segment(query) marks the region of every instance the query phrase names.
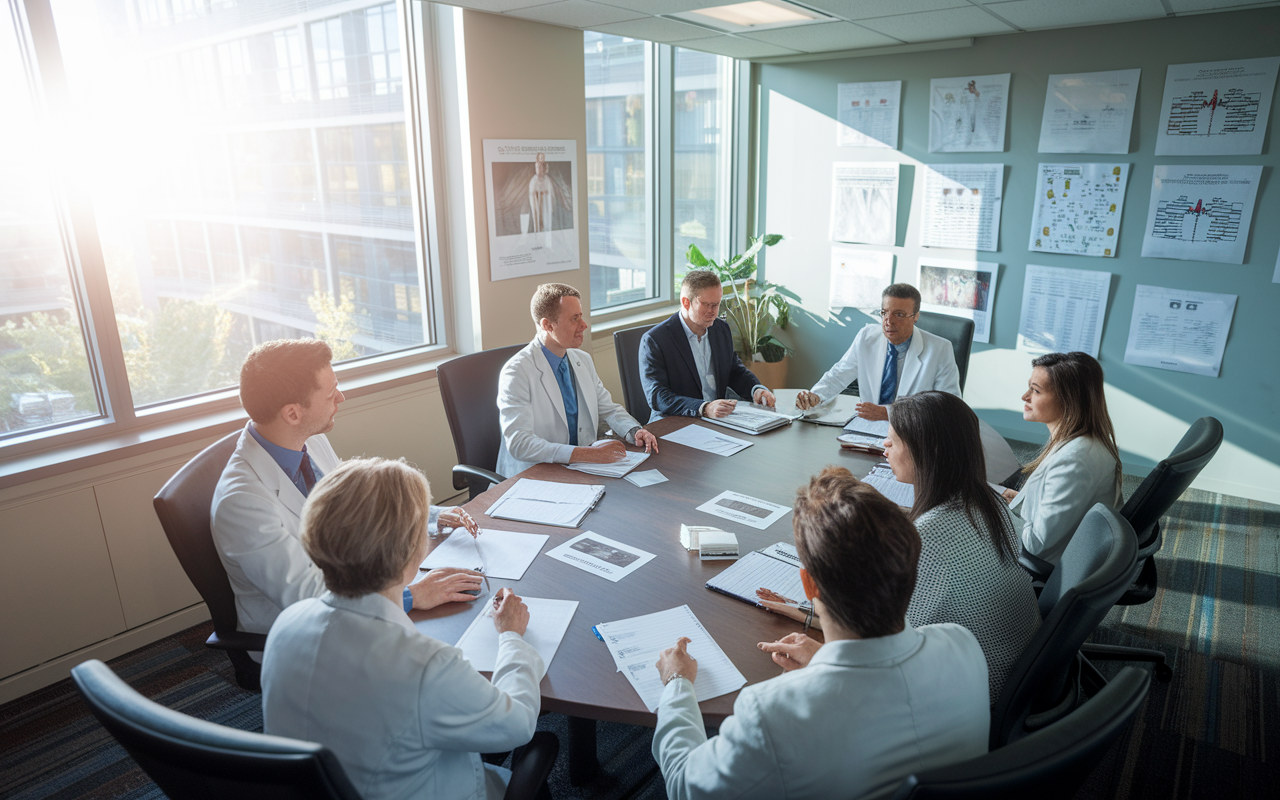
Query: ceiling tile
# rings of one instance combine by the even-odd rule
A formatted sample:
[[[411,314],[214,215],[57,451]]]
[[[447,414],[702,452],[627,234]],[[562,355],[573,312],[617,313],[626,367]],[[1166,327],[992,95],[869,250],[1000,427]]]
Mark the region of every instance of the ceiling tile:
[[[734,4],[744,0],[599,0],[604,4],[652,15],[657,15],[688,12],[716,6]]]
[[[1069,4],[1058,0],[1010,0],[1005,2],[990,2],[985,5],[990,11],[1014,25],[1027,30],[1065,26],[1099,24],[1129,20],[1166,17],[1166,12],[1160,0],[1073,0]]]
[[[725,35],[715,37],[681,42],[681,47],[685,48],[714,53],[740,59],[747,59],[800,54],[800,51],[758,41]]]
[[[500,13],[518,9],[529,8],[541,4],[549,4],[559,0],[507,0],[440,0],[443,4],[462,7],[468,9],[489,12]]]
[[[1261,3],[1245,0],[1170,0],[1170,5],[1174,12],[1179,13],[1208,10],[1225,10],[1233,7],[1248,6],[1256,6]],[[1280,3],[1271,3],[1268,5],[1275,5]]]
[[[908,42],[919,42],[943,39],[1011,32],[1015,29],[1001,22],[980,8],[972,7],[924,12],[865,20],[859,23],[871,29]]]
[[[744,37],[809,53],[901,44],[898,40],[848,22],[837,22],[806,25],[739,34]]]
[[[575,28],[586,29],[600,25],[631,20],[648,16],[642,13],[582,0],[563,0],[559,2],[509,11],[508,15],[541,22]]]
[[[698,26],[656,17],[652,17],[592,27],[593,31],[655,42],[668,43],[700,38],[707,38],[709,31]]]
[[[848,20],[855,20],[920,12],[970,6],[969,0],[804,0],[804,5]]]

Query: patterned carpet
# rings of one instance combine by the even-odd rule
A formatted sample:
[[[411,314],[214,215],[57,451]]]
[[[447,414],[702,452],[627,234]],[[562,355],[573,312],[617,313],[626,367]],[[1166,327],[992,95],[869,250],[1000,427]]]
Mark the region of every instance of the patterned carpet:
[[[1161,590],[1151,604],[1114,610],[1095,637],[1095,641],[1153,647],[1165,651],[1176,674],[1171,684],[1156,683],[1132,727],[1087,781],[1079,798],[1272,798],[1280,785],[1280,751],[1274,731],[1280,707],[1280,507],[1192,489],[1173,509],[1166,521],[1164,546],[1157,559]],[[66,680],[0,707],[0,798],[155,798],[163,796],[95,721]],[[142,694],[185,713],[248,730],[261,730],[259,696],[236,688],[228,659],[202,645],[211,627],[206,623],[112,661],[111,666]],[[602,723],[598,743],[603,773],[587,787],[570,787],[563,755],[568,740],[565,718],[548,713],[538,727],[558,733],[563,751],[551,784],[557,798],[664,798],[664,787],[649,752],[651,729]],[[1126,495],[1136,489],[1137,479],[1126,479]],[[1100,665],[1105,673],[1120,666]]]

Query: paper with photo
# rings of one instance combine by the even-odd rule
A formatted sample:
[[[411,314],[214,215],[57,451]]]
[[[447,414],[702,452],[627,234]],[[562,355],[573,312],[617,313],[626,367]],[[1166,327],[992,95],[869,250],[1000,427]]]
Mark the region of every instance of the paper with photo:
[[[921,310],[974,320],[975,325],[973,341],[989,344],[991,322],[1000,265],[993,262],[961,261],[928,257],[921,257],[918,262],[916,285],[922,296]]]
[[[1202,166],[1156,165],[1154,169],[1147,225],[1142,252],[1142,257],[1151,257],[1242,264],[1262,172],[1262,165],[1240,166],[1206,165]]]
[[[546,555],[616,583],[654,558],[653,554],[587,530],[547,552]]]
[[[1280,56],[1253,59],[1168,65],[1155,150],[1156,155],[1257,155],[1262,153],[1280,61]]]
[[[1129,152],[1133,116],[1141,69],[1049,75],[1038,150],[1042,153],[1106,153],[1125,154]]]
[[[477,538],[464,529],[457,529],[446,539],[434,548],[422,563],[420,568],[426,570],[447,567],[475,569],[483,565],[485,573],[492,579],[519,580],[550,537],[545,534],[533,534],[483,528]]]
[[[1219,375],[1226,340],[1231,324],[1238,295],[1190,291],[1138,284],[1136,292],[1124,363],[1214,377]]]
[[[1048,164],[1040,163],[1028,249],[1035,251],[1099,257],[1112,257],[1116,255],[1119,230],[1130,165],[1107,163]]]
[[[529,620],[523,639],[535,649],[542,658],[545,669],[549,668],[580,602],[567,600],[521,597],[529,611]],[[481,672],[493,672],[496,668],[500,636],[493,623],[493,608],[491,602],[486,602],[456,644],[473,668]]]
[[[1112,273],[1050,267],[1028,264],[1025,275],[1017,345],[1018,350],[1035,353],[1083,351],[1097,358]]]
[[[752,445],[752,442],[717,432],[696,424],[692,424],[659,438],[706,452],[728,457]]]
[[[899,116],[902,81],[883,81],[877,82],[843,83],[837,85],[837,146],[853,146],[897,149],[899,135]]]
[[[896,240],[899,169],[898,162],[833,163],[832,240],[883,245],[894,245]]]
[[[575,268],[578,263],[578,213],[577,140],[508,140],[486,139],[483,143],[489,238],[490,279],[496,281]]]
[[[644,487],[649,486],[670,480],[657,469],[644,471],[633,472],[625,476],[625,480],[637,486]]]
[[[727,519],[762,531],[792,510],[790,507],[731,491],[725,491],[698,507],[697,510]]]
[[[932,79],[930,83],[930,119],[929,152],[1002,152],[1004,147],[1008,96],[1011,74],[1005,74]]]
[[[869,309],[878,309],[883,289],[892,283],[894,256],[891,252],[861,249],[833,243],[832,247],[829,306],[832,311],[844,308]]]
[[[922,210],[920,241],[921,246],[993,251],[998,249],[999,229],[1002,199],[1003,164],[936,164],[919,168],[923,171]]]

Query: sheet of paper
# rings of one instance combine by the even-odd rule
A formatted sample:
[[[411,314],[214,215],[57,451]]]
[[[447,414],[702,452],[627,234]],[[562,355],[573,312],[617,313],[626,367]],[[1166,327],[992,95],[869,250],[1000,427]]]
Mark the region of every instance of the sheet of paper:
[[[624,479],[633,484],[640,487],[646,487],[670,480],[657,469],[644,471],[634,472],[626,475]]]
[[[798,567],[756,551],[748,553],[728,568],[706,582],[708,588],[751,603],[758,603],[756,589],[767,588],[797,603],[806,601]]]
[[[534,647],[548,669],[579,605],[579,601],[521,597],[529,611],[529,622],[523,637],[526,642]],[[476,671],[491,672],[496,669],[499,641],[499,635],[493,624],[492,602],[486,602],[456,644],[461,650]]]
[[[1106,163],[1047,164],[1041,163],[1038,168],[1038,179],[1028,248],[1033,251],[1100,257],[1115,257],[1119,230],[1130,165]]]
[[[659,437],[664,440],[673,442],[710,453],[727,457],[732,455],[752,445],[752,442],[717,432],[698,425],[689,425],[672,433]]]
[[[586,531],[547,552],[546,555],[613,582],[619,581],[653,559],[655,555],[590,531]]]
[[[1011,73],[1006,74],[932,79],[930,83],[930,127],[929,152],[1002,152],[1004,148],[1008,94]]]
[[[1156,155],[1261,155],[1280,61],[1280,56],[1253,59],[1168,65],[1155,150]]]
[[[1112,273],[1051,267],[1028,264],[1025,273],[1017,349],[1034,353],[1083,351],[1097,358]]]
[[[974,342],[989,343],[991,322],[1000,264],[992,262],[960,261],[927,257],[921,257],[918,262],[916,284],[922,296],[921,310],[970,319],[975,323]]]
[[[1136,292],[1125,356],[1125,363],[1215,377],[1219,375],[1226,340],[1236,305],[1237,295],[1189,291],[1138,284]]]
[[[688,637],[691,641],[687,647],[688,653],[699,661],[694,688],[699,701],[732,693],[746,684],[746,680],[686,604],[668,610],[608,623],[598,624],[595,628],[608,648],[618,670],[624,674],[650,712],[656,711],[663,689],[661,679],[655,665],[661,651],[674,646],[680,637]]]
[[[877,466],[867,476],[863,478],[863,482],[871,486],[897,505],[908,508],[912,507],[914,503],[914,485],[900,482],[895,479],[891,470],[887,467]]]
[[[843,308],[878,309],[884,287],[892,283],[894,256],[891,252],[860,249],[833,243],[832,248],[829,301],[829,308],[834,311]]]
[[[487,511],[488,516],[527,522],[565,527],[576,527],[585,515],[598,501],[604,490],[602,486],[563,483],[521,478]]]
[[[837,146],[852,146],[896,149],[898,145],[901,81],[843,83],[837,85]]]
[[[1129,152],[1133,116],[1141,69],[1049,75],[1038,150],[1042,153],[1106,153],[1125,154]]]
[[[565,465],[569,469],[597,476],[619,478],[623,477],[646,460],[650,454],[638,451],[627,451],[623,459],[607,464],[583,463],[572,463]]]
[[[1205,165],[1201,166],[1155,165],[1142,256],[1187,260],[1242,264],[1262,170],[1262,165],[1244,166]]]
[[[888,420],[878,420],[876,421],[864,419],[860,417],[854,417],[843,427],[847,431],[874,436],[882,439],[888,435],[889,424]]]
[[[1002,201],[1003,164],[937,164],[920,167],[923,175],[921,233],[920,244],[927,247],[943,247],[975,250],[996,251],[998,247],[1000,216]]]
[[[533,534],[482,528],[480,537],[473,537],[464,529],[457,529],[433,550],[421,564],[421,568],[426,570],[447,567],[456,567],[476,569],[483,566],[485,574],[492,578],[510,580],[520,580],[549,538],[546,534]]]
[[[778,409],[800,414],[799,418],[806,422],[841,427],[854,417],[858,397],[849,395],[837,395],[827,402],[803,412],[799,412],[796,406],[796,400],[802,389],[774,389]]]
[[[892,246],[896,243],[899,167],[898,162],[833,163],[832,240]]]
[[[790,507],[731,491],[725,491],[696,508],[698,510],[736,522],[762,531],[792,510]]]

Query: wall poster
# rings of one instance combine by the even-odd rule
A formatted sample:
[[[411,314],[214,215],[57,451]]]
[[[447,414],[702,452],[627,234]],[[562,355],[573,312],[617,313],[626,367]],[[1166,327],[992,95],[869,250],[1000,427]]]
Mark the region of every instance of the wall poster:
[[[496,281],[531,275],[579,269],[579,249],[577,179],[577,140],[489,140],[483,142],[488,219],[491,280]]]

